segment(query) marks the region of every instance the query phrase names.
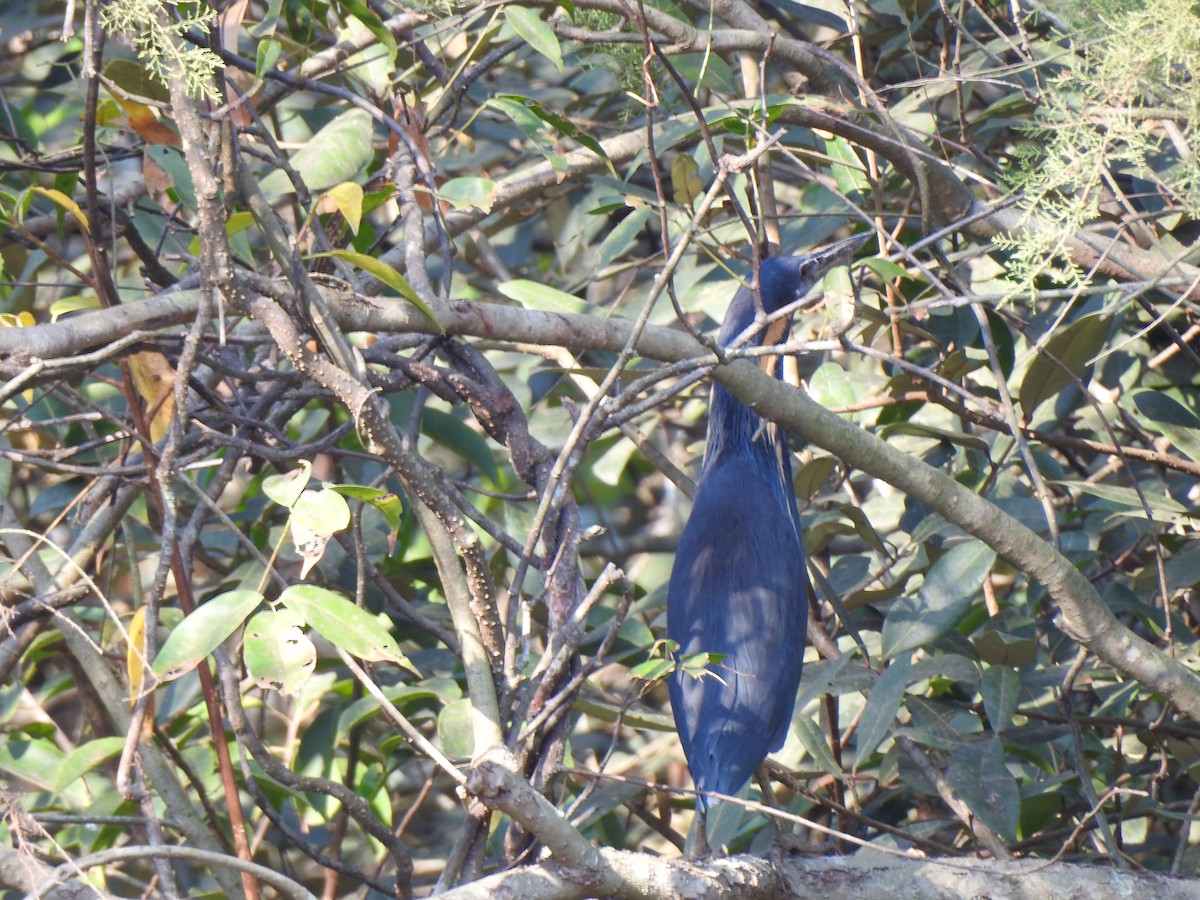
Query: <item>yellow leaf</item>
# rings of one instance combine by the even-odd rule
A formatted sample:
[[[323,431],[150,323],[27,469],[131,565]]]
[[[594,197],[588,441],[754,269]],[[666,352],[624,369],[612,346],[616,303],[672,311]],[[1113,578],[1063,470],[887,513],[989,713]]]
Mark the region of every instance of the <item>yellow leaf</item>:
[[[327,191],[324,196],[330,199],[337,207],[349,225],[353,233],[357,235],[361,221],[363,209],[364,192],[361,186],[354,182],[346,181],[334,186]]]
[[[77,203],[62,191],[35,186],[29,189],[35,193],[41,194],[77,218],[86,232],[90,232],[90,227],[86,215]]]
[[[144,351],[130,355],[128,363],[135,389],[144,403],[149,426],[151,440],[157,442],[167,433],[174,415],[174,403],[173,388],[175,373],[163,354],[152,351]]]
[[[691,206],[696,198],[704,193],[704,185],[699,176],[699,170],[695,161],[690,156],[681,153],[674,160],[671,167],[671,179],[675,203],[686,206]]]

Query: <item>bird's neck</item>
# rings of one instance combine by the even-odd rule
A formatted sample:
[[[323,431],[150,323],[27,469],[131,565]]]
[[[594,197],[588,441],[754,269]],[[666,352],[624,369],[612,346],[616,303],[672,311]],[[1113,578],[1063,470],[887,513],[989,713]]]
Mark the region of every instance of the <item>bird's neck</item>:
[[[722,385],[716,382],[713,386],[710,406],[706,453],[706,465],[726,453],[749,453],[760,452],[774,457],[777,445],[784,441],[783,434],[774,423],[764,420]]]

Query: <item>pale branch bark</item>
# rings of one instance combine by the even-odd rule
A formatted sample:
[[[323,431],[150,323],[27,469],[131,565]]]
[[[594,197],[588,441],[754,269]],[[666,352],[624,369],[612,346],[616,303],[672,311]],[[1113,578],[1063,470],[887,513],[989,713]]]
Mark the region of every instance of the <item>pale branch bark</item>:
[[[58,884],[90,868],[126,861],[136,862],[154,858],[186,861],[212,869],[226,869],[252,875],[275,888],[282,896],[302,900],[316,900],[314,895],[293,879],[266,866],[236,858],[223,853],[188,846],[174,845],[148,846],[132,845],[99,851],[73,860],[58,867],[26,894],[25,900],[35,900],[58,895],[54,893]],[[97,896],[97,892],[89,890],[92,897]]]
[[[1002,897],[1008,900],[1073,900],[1082,896],[1094,900],[1124,900],[1129,897],[1152,897],[1156,900],[1192,900],[1200,889],[1200,882],[1148,872],[1117,872],[1106,868],[1060,863],[1048,866],[1038,861],[995,862],[965,859],[952,861],[904,859],[866,852],[851,857],[789,858],[776,865],[758,857],[736,856],[698,864],[629,852],[605,850],[603,854],[614,867],[619,862],[634,882],[650,888],[639,896],[721,900],[761,897],[833,900],[861,900],[865,897],[902,897],[908,900],[959,900],[964,897]],[[574,900],[595,896],[586,883],[581,884],[550,863],[508,870],[439,896],[448,900],[485,900],[506,894],[524,900]]]
[[[1128,674],[1200,722],[1200,677],[1117,621],[1083,573],[1026,526],[949,477],[819,406],[804,393],[762,372],[752,361],[743,359],[715,368],[714,377],[760,414],[851,465],[890,484],[938,511],[943,517],[984,542],[1045,588],[1059,610],[1058,627],[1115,669]],[[446,333],[619,352],[628,340],[632,322],[615,319],[601,320],[590,316],[542,313],[459,300],[439,307],[435,312]],[[421,314],[395,303],[371,303],[361,298],[349,311],[355,317],[343,324],[352,330],[401,331],[433,327]],[[636,343],[638,354],[667,362],[692,359],[713,361],[709,351],[685,333],[647,326]],[[356,317],[373,307],[375,314]]]
[[[888,483],[931,507],[952,523],[980,539],[1045,588],[1059,610],[1058,623],[1064,632],[1109,664],[1170,701],[1195,720],[1200,721],[1200,677],[1119,623],[1080,570],[1024,525],[953,480],[819,406],[804,393],[764,374],[750,360],[736,360],[716,369],[713,376],[763,416],[857,468]],[[445,333],[498,340],[620,352],[629,340],[632,324],[626,320],[543,312],[465,301],[438,304],[435,313]],[[351,331],[436,333],[437,326],[406,303],[335,293],[329,302],[342,327]],[[636,344],[637,354],[666,362],[694,359],[714,363],[712,352],[682,332],[647,325]],[[0,353],[12,331],[33,332],[55,325],[0,330]],[[104,311],[82,315],[76,321],[104,316]],[[91,320],[81,329],[94,329]]]

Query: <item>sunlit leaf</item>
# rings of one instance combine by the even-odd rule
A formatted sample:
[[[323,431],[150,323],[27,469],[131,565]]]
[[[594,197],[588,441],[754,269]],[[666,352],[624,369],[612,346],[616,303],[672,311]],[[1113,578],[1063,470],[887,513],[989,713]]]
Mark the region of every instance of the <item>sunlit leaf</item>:
[[[304,620],[292,610],[284,608],[276,610],[266,610],[253,616],[246,625],[244,638],[243,657],[248,673],[260,687],[276,690],[288,695],[294,695],[313,672],[317,658],[316,649],[303,630]]]
[[[311,585],[291,585],[280,594],[279,602],[296,613],[324,638],[351,655],[366,661],[390,661],[420,674],[405,658],[395,640],[375,616],[330,590]]]
[[[221,594],[200,605],[171,632],[154,661],[153,672],[160,680],[168,681],[187,673],[232,635],[264,598],[258,591],[237,590]]]
[[[351,108],[334,119],[314,134],[289,159],[290,165],[301,177],[308,190],[314,192],[323,191],[339,183],[353,179],[364,167],[373,154],[372,140],[373,122],[369,113],[360,108]],[[262,178],[259,186],[269,201],[274,202],[295,190],[286,172],[281,169],[275,169]]]
[[[297,468],[288,472],[268,476],[263,479],[262,486],[263,493],[270,499],[281,506],[290,509],[294,506],[306,487],[311,476],[312,466],[311,462],[307,460],[300,460]]]
[[[437,721],[437,732],[439,743],[444,753],[450,758],[469,758],[474,750],[474,729],[473,724],[476,713],[470,699],[464,698],[448,703],[439,711]]]
[[[1031,418],[1039,405],[1073,383],[1073,376],[1086,384],[1089,379],[1090,362],[1102,347],[1110,332],[1110,319],[1105,315],[1096,313],[1084,316],[1057,332],[1046,341],[1042,349],[1031,361],[1020,386],[1018,399],[1025,416]]]
[[[504,8],[504,14],[507,21],[517,33],[522,38],[535,50],[555,64],[559,71],[563,72],[563,64],[561,50],[558,39],[549,25],[543,21],[538,13],[525,7],[507,4]]]
[[[938,637],[958,622],[966,608],[977,596],[995,560],[995,552],[980,541],[972,540],[957,545],[948,551],[929,569],[917,597],[906,596],[894,602],[888,611],[883,626],[883,653],[887,659],[929,645]]]
[[[906,653],[897,657],[885,669],[871,691],[861,717],[858,731],[854,767],[862,765],[888,735],[897,714],[907,686],[911,663],[911,655]]]

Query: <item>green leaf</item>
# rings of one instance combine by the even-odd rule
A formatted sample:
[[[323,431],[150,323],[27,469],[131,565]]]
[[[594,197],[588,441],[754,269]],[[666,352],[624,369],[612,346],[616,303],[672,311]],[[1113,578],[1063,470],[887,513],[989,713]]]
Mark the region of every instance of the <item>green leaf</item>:
[[[604,161],[612,178],[618,178],[618,174],[603,146],[593,137],[580,129],[569,119],[548,109],[536,100],[518,95],[510,94],[501,94],[497,96],[513,103],[521,104],[524,108],[553,129],[577,142],[594,153]]]
[[[564,72],[560,45],[557,37],[548,23],[542,20],[537,13],[525,7],[510,5],[504,8],[505,19],[517,34],[527,42],[532,48],[555,64],[560,72]]]
[[[842,770],[833,755],[825,736],[815,722],[807,716],[798,716],[793,718],[792,726],[808,754],[822,771],[829,774],[842,774]]]
[[[438,713],[437,722],[437,735],[443,752],[450,758],[470,758],[474,750],[474,730],[473,726],[475,711],[472,702],[467,697],[447,703]]]
[[[337,258],[356,266],[374,277],[413,304],[444,334],[444,329],[430,307],[426,304],[398,271],[386,263],[369,255],[347,250],[338,249],[325,253],[312,254],[309,258],[317,258],[327,256]]]
[[[1168,438],[1176,449],[1184,453],[1194,461],[1200,462],[1200,419],[1187,408],[1169,396],[1156,390],[1144,390],[1133,394],[1134,403],[1139,413],[1153,424],[1159,432]]]
[[[1070,372],[1086,384],[1090,377],[1090,362],[1104,345],[1110,331],[1110,318],[1100,313],[1094,313],[1082,317],[1056,333],[1045,342],[1041,352],[1031,361],[1020,386],[1018,397],[1025,418],[1030,420],[1040,404],[1073,383]]]
[[[262,490],[265,496],[281,506],[290,509],[294,506],[306,487],[311,476],[312,466],[311,462],[307,460],[300,460],[298,468],[291,471],[265,477],[262,483]]]
[[[1009,771],[1000,740],[994,737],[982,743],[970,743],[954,754],[946,768],[946,779],[974,814],[1002,837],[1008,840],[1015,840],[1020,809],[1020,793],[1017,783]]]
[[[331,535],[348,527],[351,519],[350,509],[345,499],[339,492],[327,488],[320,491],[306,490],[300,495],[292,509],[293,522],[310,531],[320,535]]]
[[[980,684],[980,690],[985,710],[993,731],[998,733],[1012,724],[1012,717],[1016,710],[1021,686],[1021,678],[1017,670],[1010,666],[994,665],[984,670]]]
[[[338,116],[314,134],[289,158],[290,165],[301,177],[306,187],[313,192],[324,191],[342,182],[352,180],[365,166],[373,154],[373,122],[370,114],[363,109],[353,108]],[[274,203],[295,190],[285,170],[275,169],[262,178],[260,187],[270,202]]]
[[[1125,507],[1143,514],[1142,500],[1134,489],[1114,485],[1071,480],[1055,480],[1050,483],[1071,489],[1075,489],[1118,506]],[[1153,488],[1147,485],[1143,489],[1146,506],[1155,514],[1167,519],[1178,517],[1189,517],[1194,515],[1193,511],[1166,494],[1161,487]]]
[[[295,695],[314,670],[317,659],[316,649],[303,630],[304,620],[291,609],[261,611],[250,619],[245,630],[243,657],[248,673],[256,682],[259,687],[276,690],[286,695]]]
[[[528,309],[546,312],[577,313],[596,313],[595,307],[573,295],[550,286],[526,279],[513,279],[497,285],[498,292]]]
[[[421,425],[422,432],[440,444],[452,450],[470,462],[488,477],[494,485],[499,481],[500,473],[493,452],[493,445],[453,414],[431,407],[423,409]]]
[[[634,243],[647,222],[657,213],[655,209],[647,204],[636,208],[619,222],[605,238],[599,247],[597,269],[603,269],[626,252]]]
[[[256,56],[255,77],[261,80],[269,70],[273,69],[282,51],[282,44],[274,37],[259,41],[256,48]]]
[[[861,264],[865,265],[881,278],[885,280],[891,280],[903,278],[913,278],[917,277],[896,263],[881,257],[870,257],[855,261],[856,265]]]
[[[125,741],[124,737],[111,736],[93,739],[75,748],[63,759],[55,773],[53,792],[58,794],[75,782],[80,780],[93,769],[122,752]]]
[[[871,189],[865,167],[852,146],[843,138],[835,136],[824,141],[826,151],[832,161],[831,170],[840,192],[852,200],[856,194],[862,196]]]
[[[243,623],[246,618],[264,599],[259,591],[237,590],[220,594],[199,606],[171,631],[154,661],[153,672],[161,681],[168,681],[187,673],[225,641]]]
[[[652,658],[630,667],[629,675],[635,678],[648,681],[658,681],[670,675],[675,669],[675,662],[671,659]]]
[[[181,152],[176,148],[163,144],[153,144],[145,148],[145,156],[152,160],[171,177],[174,191],[180,202],[194,210],[198,207],[195,192],[189,168]]]
[[[361,698],[343,709],[339,714],[335,739],[340,740],[352,729],[381,712],[380,703],[373,697],[368,695]],[[428,687],[421,685],[396,684],[382,688],[384,695],[394,705],[402,709],[405,704],[418,700],[439,700],[439,694]]]
[[[405,658],[395,640],[375,616],[332,591],[312,585],[291,585],[279,595],[279,602],[296,613],[310,626],[330,642],[353,656],[366,661],[390,661],[420,674]]]
[[[882,673],[872,689],[860,720],[854,765],[856,769],[870,756],[888,735],[904,696],[911,667],[911,654],[905,653],[897,657]]]
[[[492,179],[472,176],[450,179],[438,187],[438,197],[448,202],[457,209],[468,209],[474,207],[488,214],[492,208],[495,183]]]
[[[344,496],[370,504],[382,514],[389,527],[394,531],[399,529],[403,521],[404,506],[400,497],[393,492],[382,489],[358,485],[329,485],[328,490],[336,491]]]
[[[956,624],[979,591],[995,560],[996,553],[979,540],[971,540],[957,545],[947,552],[929,569],[917,597],[903,597],[892,605],[885,618],[882,635],[883,655],[888,658],[927,646],[947,630]]]

